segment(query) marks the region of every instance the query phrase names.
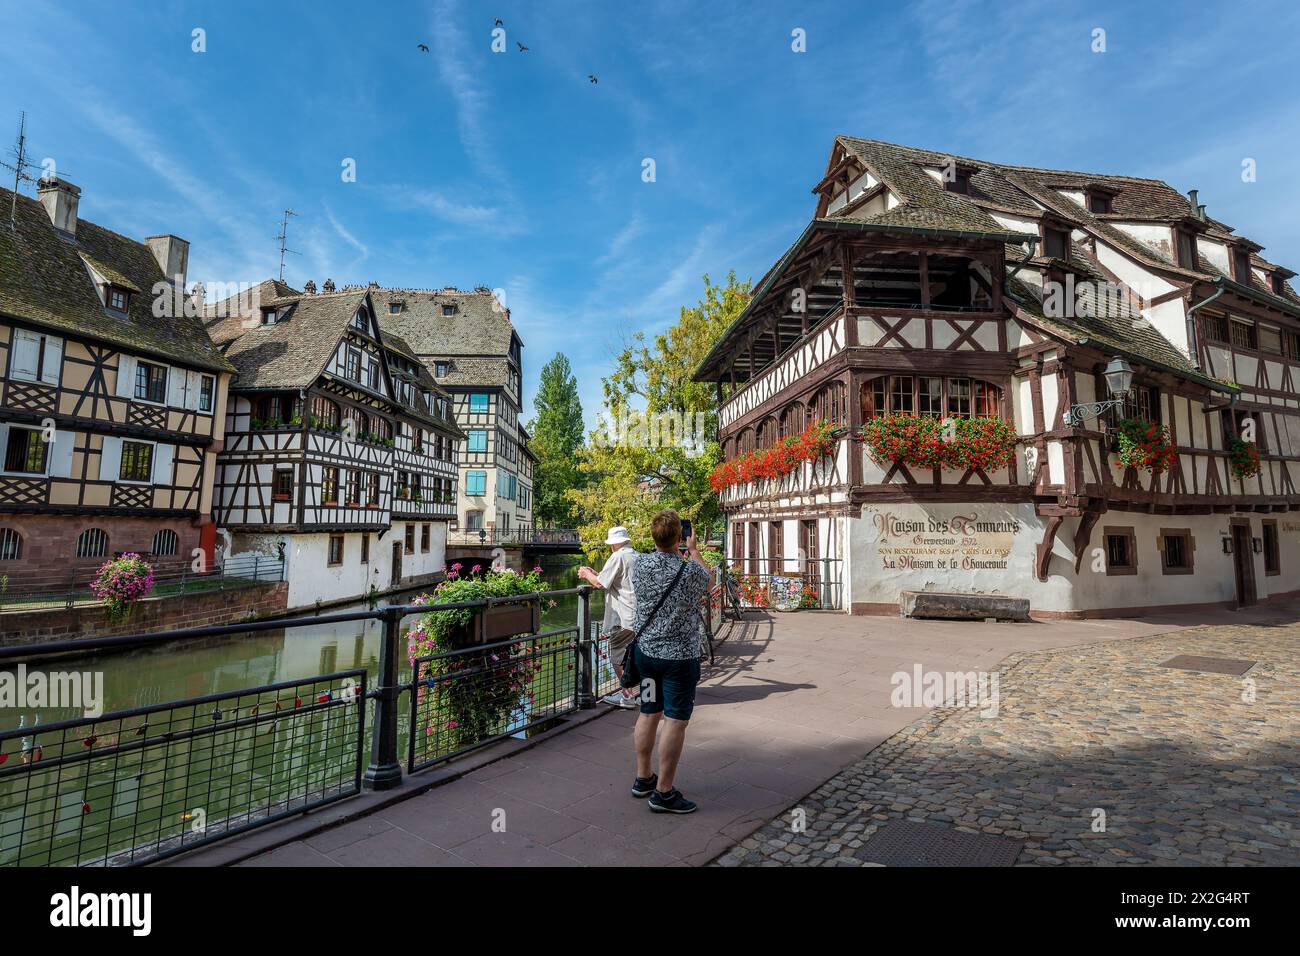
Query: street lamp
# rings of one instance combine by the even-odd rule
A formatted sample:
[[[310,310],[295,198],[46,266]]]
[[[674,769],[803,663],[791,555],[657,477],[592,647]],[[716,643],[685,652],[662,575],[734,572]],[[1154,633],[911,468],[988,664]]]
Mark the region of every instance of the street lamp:
[[[1112,358],[1103,373],[1111,399],[1071,406],[1062,417],[1067,426],[1081,425],[1086,418],[1096,417],[1108,410],[1121,405],[1131,389],[1133,376],[1133,370],[1126,360],[1118,356]]]

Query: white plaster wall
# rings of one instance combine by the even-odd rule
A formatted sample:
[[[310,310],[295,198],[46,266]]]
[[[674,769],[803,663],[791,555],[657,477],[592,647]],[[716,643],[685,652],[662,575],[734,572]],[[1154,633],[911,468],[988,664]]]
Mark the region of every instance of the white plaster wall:
[[[1034,575],[1036,547],[1042,539],[1045,520],[1035,515],[1032,504],[1005,505],[976,502],[954,505],[881,504],[864,506],[862,517],[852,519],[850,533],[850,604],[896,604],[903,589],[1010,595],[1029,599],[1033,610],[1054,611],[1100,610],[1233,601],[1236,596],[1232,556],[1223,554],[1221,540],[1230,534],[1230,515],[1180,516],[1111,512],[1103,515],[1094,528],[1079,572],[1075,574],[1072,544],[1079,519],[1067,519],[1059,528],[1046,582],[1039,582]],[[1263,555],[1252,555],[1258,598],[1295,591],[1300,583],[1300,519],[1278,514],[1281,575],[1265,576]],[[945,566],[962,550],[939,545],[940,556],[930,552],[932,540],[953,540],[946,532],[931,532],[932,521],[942,528],[955,517],[987,522],[1016,522],[1019,531],[978,533],[969,536],[971,560],[1004,562],[1006,566],[991,569],[966,566],[958,555],[956,568]],[[1137,545],[1137,575],[1107,575],[1095,549],[1103,548],[1105,527],[1133,527]],[[1157,541],[1161,528],[1189,528],[1194,538],[1194,574],[1163,574]],[[899,535],[882,534],[877,514],[904,521],[920,522],[925,530]],[[914,567],[898,567],[898,548],[915,550]],[[1250,520],[1252,537],[1263,537],[1260,516],[1240,515]]]
[[[1172,248],[1173,237],[1171,226],[1137,222],[1110,222],[1113,226],[1172,259],[1173,255]]]

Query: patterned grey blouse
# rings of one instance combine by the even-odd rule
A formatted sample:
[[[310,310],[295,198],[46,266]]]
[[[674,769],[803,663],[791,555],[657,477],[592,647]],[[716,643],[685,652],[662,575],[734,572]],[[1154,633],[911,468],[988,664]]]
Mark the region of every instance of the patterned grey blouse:
[[[680,556],[656,551],[651,553],[638,555],[632,574],[637,601],[636,628],[639,632],[638,646],[642,654],[660,659],[683,660],[697,658],[700,653],[700,604],[709,591],[710,573],[693,561],[689,561],[676,586],[655,615],[649,626],[645,627],[646,620],[666,589],[670,587],[682,563]]]

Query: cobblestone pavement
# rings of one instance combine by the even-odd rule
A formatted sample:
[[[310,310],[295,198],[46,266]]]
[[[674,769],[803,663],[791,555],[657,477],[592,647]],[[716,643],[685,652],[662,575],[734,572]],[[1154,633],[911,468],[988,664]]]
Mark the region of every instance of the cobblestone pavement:
[[[794,812],[779,815],[715,861],[719,865],[864,865],[854,853],[882,826],[901,818],[1024,840],[1016,865],[1300,865],[1300,665],[1300,624],[1214,626],[1059,650],[1013,654],[999,667],[999,715],[984,718],[976,708],[945,707],[931,711],[797,803],[807,823],[804,832],[793,832]],[[1166,668],[1160,664],[1179,654],[1258,661],[1241,677]],[[1098,811],[1104,811],[1104,831],[1094,832]]]

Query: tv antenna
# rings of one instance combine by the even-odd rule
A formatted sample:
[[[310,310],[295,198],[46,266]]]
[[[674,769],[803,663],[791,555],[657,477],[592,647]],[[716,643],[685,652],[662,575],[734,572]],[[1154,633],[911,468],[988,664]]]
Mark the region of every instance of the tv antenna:
[[[13,194],[11,198],[11,205],[10,226],[11,230],[16,230],[16,204],[21,183],[37,181],[27,170],[37,168],[32,164],[28,162],[25,141],[25,112],[20,112],[20,123],[15,143],[11,150],[15,160],[13,164],[0,162],[0,166],[13,171],[14,175]]]
[[[286,245],[287,227],[289,217],[298,215],[293,210],[285,208],[284,213],[280,226],[280,231],[276,238],[279,242],[280,265],[279,274],[279,280],[283,283],[284,277],[285,257],[286,253],[298,255],[301,254],[296,251],[288,249]]]

